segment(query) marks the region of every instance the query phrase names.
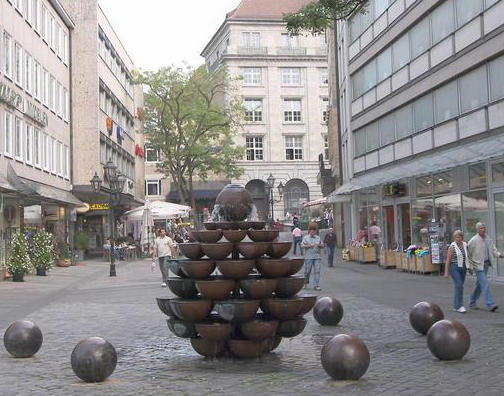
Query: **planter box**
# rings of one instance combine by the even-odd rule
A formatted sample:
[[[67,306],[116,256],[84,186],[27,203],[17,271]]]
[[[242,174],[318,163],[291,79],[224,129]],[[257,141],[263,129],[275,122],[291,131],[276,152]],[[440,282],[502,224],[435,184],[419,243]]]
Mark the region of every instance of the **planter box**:
[[[385,262],[383,266],[383,268],[395,268],[396,266],[396,252],[389,250],[388,249],[385,253]]]
[[[4,268],[0,268],[0,281],[4,281],[6,278],[6,269]]]
[[[380,250],[379,254],[379,258],[378,262],[379,266],[384,266],[386,262],[386,255],[385,250]]]
[[[440,267],[441,266],[432,264],[430,255],[425,256],[421,257],[416,256],[416,265],[417,271],[423,274],[430,273],[439,273]]]
[[[410,272],[416,272],[416,256],[412,254],[408,260],[407,255],[406,256],[406,261],[405,270],[409,271]]]
[[[373,247],[364,247],[360,249],[362,253],[361,254],[361,262],[366,263],[376,262],[377,256],[376,258],[376,253],[374,245]]]

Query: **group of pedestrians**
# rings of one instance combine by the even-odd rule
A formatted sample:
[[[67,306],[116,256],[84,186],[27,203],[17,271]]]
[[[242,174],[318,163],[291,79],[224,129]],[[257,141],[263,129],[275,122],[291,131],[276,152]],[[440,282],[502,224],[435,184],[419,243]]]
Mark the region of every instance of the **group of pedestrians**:
[[[445,264],[445,268],[444,277],[451,275],[454,283],[454,310],[460,313],[464,313],[468,311],[463,304],[463,287],[467,271],[471,274],[475,273],[476,277],[476,284],[474,289],[469,298],[468,303],[469,308],[477,309],[476,303],[479,297],[483,295],[485,299],[486,307],[487,311],[492,312],[496,311],[498,307],[494,302],[489,286],[487,275],[489,268],[497,263],[497,257],[504,257],[497,249],[490,237],[486,235],[486,224],[480,222],[476,224],[477,234],[472,237],[468,243],[463,241],[463,235],[462,231],[458,230],[454,232],[454,240],[449,247]]]

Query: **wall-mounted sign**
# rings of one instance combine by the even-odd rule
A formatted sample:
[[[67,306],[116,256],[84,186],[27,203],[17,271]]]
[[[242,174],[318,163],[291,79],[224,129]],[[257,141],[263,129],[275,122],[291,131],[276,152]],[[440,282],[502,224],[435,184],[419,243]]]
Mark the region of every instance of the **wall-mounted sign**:
[[[28,101],[27,100],[27,105],[25,113],[25,115],[32,119],[32,120],[45,127],[46,126],[48,125],[48,115],[40,108],[36,106],[32,103]]]
[[[14,107],[23,112],[23,98],[12,89],[3,83],[0,82],[0,101],[5,103],[10,106]]]
[[[386,197],[391,197],[402,196],[406,195],[407,191],[406,190],[406,184],[397,182],[393,182],[395,183],[388,183],[384,185],[383,186],[383,196]]]
[[[109,210],[110,206],[108,203],[96,203],[92,204],[89,204],[89,209],[90,211],[105,210]]]

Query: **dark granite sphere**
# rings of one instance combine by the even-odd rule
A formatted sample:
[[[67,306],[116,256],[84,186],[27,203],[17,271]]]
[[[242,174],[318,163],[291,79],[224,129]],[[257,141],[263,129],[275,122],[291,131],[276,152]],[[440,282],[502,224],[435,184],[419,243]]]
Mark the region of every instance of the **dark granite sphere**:
[[[343,307],[339,301],[331,297],[323,297],[318,300],[315,305],[313,310],[313,314],[318,323],[324,326],[336,326],[341,320],[343,316]]]
[[[74,372],[79,378],[86,382],[102,382],[112,374],[115,369],[117,362],[117,354],[115,348],[108,342],[102,338],[98,337],[91,337],[80,341],[75,347],[71,355],[71,365]]]
[[[4,345],[6,349],[13,357],[22,358],[30,357],[37,353],[41,346],[43,341],[43,336],[39,327],[32,322],[23,320],[14,322],[8,327],[4,334]]]
[[[454,320],[441,320],[432,325],[427,334],[427,345],[432,354],[440,360],[461,360],[470,348],[470,334],[462,323]]]
[[[251,211],[252,199],[250,193],[246,190],[244,186],[237,184],[228,184],[218,195],[215,202],[219,209],[219,213],[223,220],[228,221],[238,221],[245,220]]]
[[[321,361],[324,369],[334,380],[358,380],[368,369],[370,362],[370,356],[368,348],[357,336],[341,334],[334,337],[323,346],[321,353]]]
[[[434,303],[424,302],[419,302],[412,308],[409,315],[409,319],[410,323],[414,330],[420,333],[426,335],[432,325],[438,321],[444,319],[444,314],[440,307]]]

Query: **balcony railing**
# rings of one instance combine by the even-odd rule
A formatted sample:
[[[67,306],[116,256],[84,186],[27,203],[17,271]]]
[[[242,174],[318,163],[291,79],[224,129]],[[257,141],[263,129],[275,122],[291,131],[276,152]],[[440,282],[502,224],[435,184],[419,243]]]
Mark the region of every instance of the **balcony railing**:
[[[278,47],[277,50],[277,54],[280,55],[297,56],[302,55],[306,55],[306,51],[307,52],[305,47]]]
[[[265,55],[269,52],[268,51],[267,47],[238,47],[238,54],[241,55]]]

